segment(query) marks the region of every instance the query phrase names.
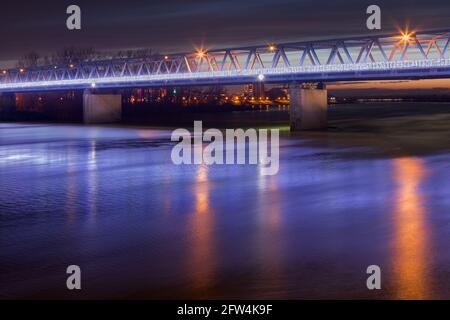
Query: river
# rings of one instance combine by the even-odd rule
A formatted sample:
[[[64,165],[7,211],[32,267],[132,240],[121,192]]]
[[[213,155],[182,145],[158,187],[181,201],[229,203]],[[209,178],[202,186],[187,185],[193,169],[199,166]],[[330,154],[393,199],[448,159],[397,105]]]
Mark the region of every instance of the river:
[[[333,106],[328,132],[291,134],[283,126],[280,138],[280,170],[275,176],[262,175],[257,165],[173,165],[170,158],[171,149],[170,130],[143,127],[0,123],[0,298],[76,299],[121,298],[172,298],[379,299],[450,299],[450,105],[418,104]],[[82,271],[82,290],[75,292],[66,289],[66,267],[79,264]],[[379,265],[382,273],[382,289],[369,291],[366,286],[368,265]]]

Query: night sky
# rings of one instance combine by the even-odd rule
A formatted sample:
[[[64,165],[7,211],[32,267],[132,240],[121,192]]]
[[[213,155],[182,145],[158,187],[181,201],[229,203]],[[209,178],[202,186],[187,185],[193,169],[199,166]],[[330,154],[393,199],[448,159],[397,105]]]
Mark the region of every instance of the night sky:
[[[136,0],[119,1],[103,0],[73,0],[69,1],[53,0],[26,1],[16,0],[1,3],[1,21],[0,31],[1,39],[0,64],[5,65],[31,51],[35,51],[43,55],[68,46],[94,47],[99,50],[112,50],[128,48],[150,48],[155,51],[169,53],[180,51],[191,51],[194,46],[199,46],[203,43],[207,48],[302,40],[310,38],[328,38],[336,36],[358,35],[371,33],[364,27],[367,16],[365,10],[369,4],[378,4],[382,9],[383,31],[389,32],[407,24],[414,28],[425,29],[450,28],[450,0],[405,1],[363,0],[260,0],[256,1],[240,0],[201,0],[197,1],[179,0],[152,1]],[[66,29],[66,7],[71,4],[78,4],[82,10],[82,31],[70,31]]]

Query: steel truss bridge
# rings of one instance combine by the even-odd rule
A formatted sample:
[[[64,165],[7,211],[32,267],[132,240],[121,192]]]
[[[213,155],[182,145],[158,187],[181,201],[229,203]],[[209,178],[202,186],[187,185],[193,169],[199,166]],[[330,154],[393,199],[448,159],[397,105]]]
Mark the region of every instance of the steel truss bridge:
[[[450,30],[422,32],[392,34],[327,40],[266,44],[259,46],[232,48],[217,50],[199,50],[195,52],[138,59],[114,59],[82,62],[76,65],[61,65],[24,69],[0,70],[0,92],[42,91],[68,89],[142,87],[201,85],[220,85],[250,83],[257,81],[264,81],[270,83],[350,81],[363,80],[450,78]]]

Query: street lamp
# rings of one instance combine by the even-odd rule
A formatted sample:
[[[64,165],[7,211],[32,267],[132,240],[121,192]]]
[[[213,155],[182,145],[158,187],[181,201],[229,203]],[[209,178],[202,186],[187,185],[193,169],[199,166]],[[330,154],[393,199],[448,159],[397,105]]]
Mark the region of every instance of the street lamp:
[[[411,34],[406,33],[402,33],[402,40],[406,42],[410,40],[411,36]]]
[[[206,52],[205,52],[201,49],[197,51],[197,54],[198,58],[203,58],[205,56]]]
[[[408,30],[404,30],[406,31],[401,31],[401,35],[400,37],[401,41],[408,42],[413,39],[414,32],[408,32]]]

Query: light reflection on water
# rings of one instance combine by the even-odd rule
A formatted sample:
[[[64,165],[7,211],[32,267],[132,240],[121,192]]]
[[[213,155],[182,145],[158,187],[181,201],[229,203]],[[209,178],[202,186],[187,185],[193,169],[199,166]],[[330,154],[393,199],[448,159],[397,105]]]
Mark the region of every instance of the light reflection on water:
[[[151,298],[167,297],[238,298],[449,298],[450,280],[445,276],[449,271],[448,235],[450,178],[446,164],[450,159],[447,153],[438,159],[422,157],[386,158],[369,155],[359,159],[354,156],[365,152],[354,148],[342,149],[330,146],[313,146],[300,137],[281,136],[280,171],[276,176],[263,176],[256,166],[174,166],[170,161],[170,132],[157,130],[66,126],[13,126],[2,129],[0,139],[0,249],[1,275],[0,297],[68,297],[60,282],[67,264],[80,263],[88,280],[84,298],[126,297]],[[382,293],[370,292],[365,288],[366,269],[369,264],[380,264],[383,272]]]
[[[95,223],[95,218],[97,214],[98,190],[97,172],[96,151],[96,142],[94,139],[91,143],[90,149],[88,157],[89,159],[87,165],[88,177],[87,175],[88,180],[87,184],[88,190],[88,199],[87,199],[89,206],[88,210],[89,220],[89,224]]]
[[[264,286],[273,291],[274,298],[283,298],[282,290],[280,290],[281,285],[280,280],[283,271],[282,268],[281,246],[282,240],[281,234],[282,222],[282,214],[280,204],[282,200],[280,196],[280,191],[277,178],[273,176],[258,175],[258,217],[261,226],[258,233],[259,242],[266,245],[258,246],[259,255],[263,257],[259,270],[259,279],[264,279]]]
[[[186,274],[193,275],[191,285],[197,290],[206,290],[213,285],[214,277],[215,261],[218,259],[214,241],[214,212],[210,204],[210,183],[208,180],[208,170],[206,166],[199,166],[196,178],[196,186],[194,190],[195,202],[195,210],[190,215],[190,230],[188,233],[190,237],[191,247],[190,255],[191,259]]]
[[[66,186],[65,203],[64,210],[66,213],[68,226],[74,222],[77,212],[76,211],[77,206],[76,205],[77,197],[78,195],[76,182],[77,184],[76,169],[76,165],[68,160],[66,172],[67,182]],[[70,154],[71,150],[69,149],[68,151],[70,159]]]
[[[427,267],[428,261],[430,260],[428,243],[429,231],[426,220],[426,207],[425,200],[421,192],[421,184],[427,173],[426,164],[421,159],[413,158],[401,158],[393,160],[395,171],[395,179],[398,185],[395,198],[395,214],[394,249],[392,262],[394,267],[397,284],[395,296],[401,299],[427,299],[431,298],[428,280]]]

